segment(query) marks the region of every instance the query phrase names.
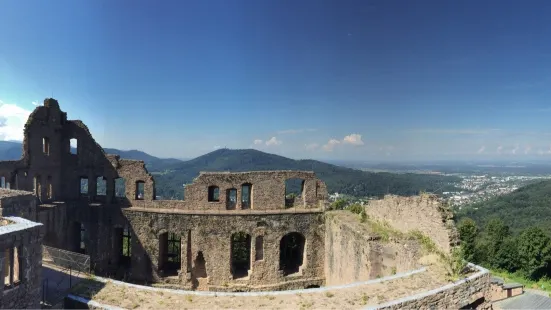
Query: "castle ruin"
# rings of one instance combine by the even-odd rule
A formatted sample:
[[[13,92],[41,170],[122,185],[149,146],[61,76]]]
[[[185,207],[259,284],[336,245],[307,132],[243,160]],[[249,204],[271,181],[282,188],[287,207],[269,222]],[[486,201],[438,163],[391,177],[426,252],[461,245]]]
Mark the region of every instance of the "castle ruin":
[[[156,195],[154,178],[147,170],[143,161],[123,159],[116,155],[106,154],[81,120],[69,120],[55,99],[47,99],[33,111],[25,125],[22,159],[0,162],[0,195],[2,214],[8,222],[27,221],[39,232],[21,242],[3,243],[2,226],[0,226],[0,246],[5,245],[8,255],[16,248],[25,253],[30,253],[25,242],[88,255],[91,270],[99,276],[147,285],[155,283],[164,287],[198,291],[235,292],[260,291],[274,291],[311,288],[375,279],[419,268],[420,246],[411,240],[382,240],[374,231],[348,224],[342,220],[351,215],[327,216],[327,188],[311,171],[203,172],[190,184],[185,186],[185,200],[159,200]],[[391,197],[375,203],[379,207],[366,210],[370,217],[388,221],[405,231],[412,227],[428,234],[444,252],[457,243],[456,233],[447,213],[432,201],[421,200],[423,216]],[[429,299],[436,305],[467,305],[483,297],[489,285],[489,274],[482,272],[476,279],[474,288],[454,287],[453,300]],[[285,181],[300,178],[301,192],[296,198],[286,197]],[[36,277],[29,274],[22,276],[30,292],[36,296]],[[31,256],[40,266],[40,255],[34,249]],[[32,264],[28,258],[19,268],[30,268]],[[13,306],[0,300],[1,308]]]

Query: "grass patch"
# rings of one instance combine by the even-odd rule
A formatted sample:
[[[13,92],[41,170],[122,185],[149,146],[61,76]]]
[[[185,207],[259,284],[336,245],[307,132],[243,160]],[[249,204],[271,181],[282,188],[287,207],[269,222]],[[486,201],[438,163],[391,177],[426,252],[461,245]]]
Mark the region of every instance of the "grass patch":
[[[368,218],[366,211],[365,213],[365,207],[359,204],[352,204],[345,208],[347,210],[355,214],[358,214],[360,218],[360,222],[364,223],[365,222],[369,219]]]
[[[416,230],[409,232],[408,236],[412,239],[417,240],[422,247],[426,252],[430,254],[434,253],[438,254],[442,254],[433,240],[418,230]]]
[[[366,305],[369,299],[369,298],[364,292],[362,295],[360,304],[362,305]]]
[[[392,227],[391,225],[386,222],[382,221],[369,221],[369,223],[370,227],[373,232],[381,237],[381,240],[385,241],[389,241],[391,239],[401,239],[405,237],[405,234]]]
[[[542,290],[551,293],[551,279],[547,278],[542,278],[537,281],[531,280],[525,277],[519,273],[512,273],[504,271],[496,270],[490,270],[491,274],[498,277],[502,278],[506,283],[510,282],[514,282],[522,284],[527,288]]]

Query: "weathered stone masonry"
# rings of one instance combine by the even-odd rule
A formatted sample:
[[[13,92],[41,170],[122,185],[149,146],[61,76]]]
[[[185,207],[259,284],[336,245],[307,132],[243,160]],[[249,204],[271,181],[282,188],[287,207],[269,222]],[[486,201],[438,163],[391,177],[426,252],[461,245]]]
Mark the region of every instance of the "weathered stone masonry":
[[[27,200],[37,200],[37,206],[21,216],[38,220],[46,226],[44,244],[90,255],[92,269],[97,273],[142,282],[163,282],[170,285],[197,289],[240,290],[253,290],[299,288],[309,285],[320,285],[324,283],[323,265],[324,231],[323,213],[327,197],[326,185],[311,172],[295,171],[248,172],[238,173],[202,173],[185,188],[185,200],[157,200],[154,179],[148,172],[143,161],[129,160],[105,153],[92,137],[86,125],[78,120],[68,120],[66,113],[61,111],[56,100],[46,99],[43,106],[39,106],[31,114],[24,128],[23,156],[20,160],[0,162],[0,174],[11,188],[34,193],[34,198],[26,193]],[[302,179],[301,194],[291,199],[285,195],[285,180]],[[71,149],[71,141],[76,142],[76,152]]]
[[[391,195],[384,196],[384,199],[370,201],[368,205],[365,209],[368,216],[374,220],[386,222],[395,228],[403,232],[419,231],[430,237],[444,252],[449,252],[452,247],[458,245],[459,241],[458,234],[453,221],[453,214],[439,198],[435,196],[424,194],[425,195],[410,197],[402,197]]]
[[[31,308],[36,309],[40,308],[40,304],[42,288],[41,283],[42,241],[43,232],[41,231],[42,225],[19,217],[14,217],[7,216],[1,218],[0,235],[0,269],[4,283],[0,288],[0,308],[5,309],[12,309]]]

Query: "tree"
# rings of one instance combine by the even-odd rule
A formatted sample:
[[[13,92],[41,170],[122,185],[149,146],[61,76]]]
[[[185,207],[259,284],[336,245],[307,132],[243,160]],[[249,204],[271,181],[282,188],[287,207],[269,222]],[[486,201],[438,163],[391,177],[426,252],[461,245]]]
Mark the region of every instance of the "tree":
[[[348,200],[340,198],[341,199],[337,199],[332,205],[331,208],[334,210],[341,210],[345,208],[348,203]]]
[[[518,253],[520,268],[526,276],[531,279],[536,280],[544,276],[551,261],[551,240],[540,227],[530,227],[522,232],[518,239]]]
[[[461,242],[462,251],[464,259],[470,262],[475,262],[475,254],[476,238],[478,234],[478,229],[475,222],[469,218],[463,218],[458,225],[458,231],[460,236]]]
[[[505,225],[502,220],[496,218],[492,218],[488,223],[485,230],[485,236],[487,248],[487,262],[490,266],[495,268],[499,263],[497,260],[497,254],[502,245],[503,241],[510,235],[508,226]]]
[[[518,250],[517,241],[515,238],[510,237],[503,240],[503,241],[495,256],[495,266],[499,269],[505,270],[509,272],[515,272],[520,267],[519,262],[519,254]]]

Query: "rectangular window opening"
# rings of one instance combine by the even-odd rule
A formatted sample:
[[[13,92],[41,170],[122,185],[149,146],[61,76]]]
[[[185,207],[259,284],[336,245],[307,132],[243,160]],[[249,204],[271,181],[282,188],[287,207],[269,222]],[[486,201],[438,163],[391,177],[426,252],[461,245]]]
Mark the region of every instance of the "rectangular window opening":
[[[20,263],[19,250],[17,247],[5,249],[4,270],[4,284],[5,290],[16,286],[20,283],[21,279],[21,272]]]
[[[78,140],[74,138],[70,139],[70,153],[74,155],[77,155],[78,153]]]
[[[88,178],[84,177],[81,177],[80,180],[80,195],[83,196],[87,196],[88,194]]]
[[[96,182],[96,195],[99,196],[106,196],[107,189],[106,188],[107,181],[106,180],[103,176],[98,176]]]
[[[126,188],[125,179],[123,178],[118,178],[116,179],[115,180],[115,197],[119,198],[123,198],[126,197]]]
[[[143,181],[139,181],[137,182],[136,183],[136,194],[135,199],[138,200],[143,200],[144,198],[145,184]]]
[[[263,236],[257,236],[255,240],[255,260],[258,261],[263,260]]]
[[[50,147],[50,143],[49,138],[45,137],[43,139],[43,152],[45,155],[49,155]]]

